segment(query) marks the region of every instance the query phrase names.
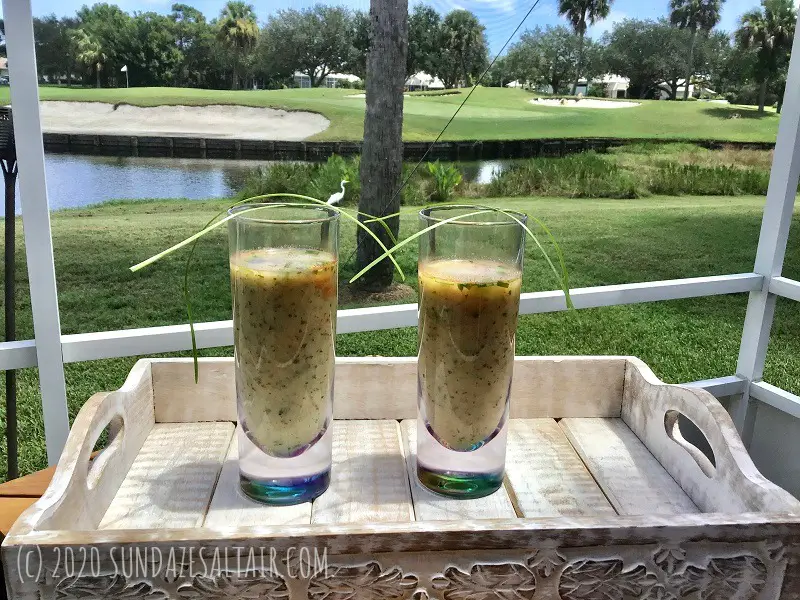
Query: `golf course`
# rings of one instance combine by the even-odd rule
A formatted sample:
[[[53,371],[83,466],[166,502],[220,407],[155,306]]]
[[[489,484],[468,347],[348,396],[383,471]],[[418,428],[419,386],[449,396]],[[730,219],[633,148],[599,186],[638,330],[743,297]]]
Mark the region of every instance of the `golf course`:
[[[442,137],[443,140],[463,140],[607,137],[649,139],[682,139],[750,142],[774,142],[779,118],[772,109],[760,114],[753,106],[738,106],[700,101],[674,102],[643,100],[622,110],[611,110],[531,103],[537,96],[525,90],[478,87]],[[326,129],[307,138],[311,140],[330,141],[360,140],[363,135],[365,102],[362,91],[350,89],[289,89],[265,91],[232,91],[177,88],[73,88],[44,86],[40,90],[41,101],[94,102],[142,107],[185,106],[197,107],[226,105],[299,111],[321,115],[331,122]],[[462,89],[457,94],[439,95],[410,94],[404,100],[404,138],[408,141],[429,141],[435,139],[470,90]],[[0,105],[9,103],[9,87],[0,87]]]

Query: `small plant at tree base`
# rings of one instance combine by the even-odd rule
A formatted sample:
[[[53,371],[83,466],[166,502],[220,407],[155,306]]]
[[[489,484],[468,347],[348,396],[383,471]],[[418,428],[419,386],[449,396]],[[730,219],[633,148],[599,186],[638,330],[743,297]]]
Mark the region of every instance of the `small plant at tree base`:
[[[437,160],[435,163],[427,163],[427,169],[433,178],[434,184],[434,190],[430,195],[429,200],[433,202],[447,202],[451,200],[457,187],[461,184],[463,177],[458,168],[453,165],[446,165]]]

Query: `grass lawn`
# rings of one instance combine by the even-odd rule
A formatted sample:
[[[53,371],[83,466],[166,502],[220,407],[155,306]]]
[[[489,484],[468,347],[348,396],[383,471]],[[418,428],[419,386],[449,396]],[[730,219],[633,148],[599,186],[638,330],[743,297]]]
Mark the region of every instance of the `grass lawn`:
[[[478,88],[442,139],[515,139],[585,137],[663,138],[774,142],[779,118],[773,111],[762,115],[753,107],[729,106],[697,102],[643,101],[640,107],[615,110],[537,106],[528,103],[534,96],[522,89]],[[347,97],[362,92],[342,89],[292,89],[269,91],[234,91],[169,88],[119,88],[111,89],[47,87],[40,89],[41,100],[92,101],[150,106],[173,104],[195,105],[228,104],[306,110],[321,113],[331,121],[331,126],[313,139],[326,140],[362,139],[365,99]],[[409,141],[433,140],[464,98],[465,91],[461,94],[433,97],[412,96],[405,99],[404,136]],[[0,87],[0,105],[8,102],[9,87]]]
[[[764,198],[675,198],[653,197],[639,200],[514,199],[497,201],[498,206],[525,210],[544,219],[563,243],[574,287],[741,272],[752,270]],[[170,258],[138,274],[130,274],[128,267],[192,233],[225,205],[224,201],[193,202],[172,200],[113,204],[54,213],[52,221],[63,333],[163,325],[186,322],[179,289],[183,263],[180,257]],[[746,304],[745,294],[715,298],[679,301],[522,317],[519,326],[517,354],[625,354],[642,357],[665,381],[678,382],[733,374]],[[196,318],[201,321],[231,318],[225,235],[220,233],[204,240],[199,246],[192,284]],[[796,303],[780,302],[765,377],[770,382],[800,393],[800,312]],[[23,474],[46,465],[36,370],[20,371],[20,461]],[[136,359],[128,358],[66,365],[70,417],[94,392],[118,388]],[[413,328],[383,332],[341,335],[337,342],[339,355],[415,355],[416,333]],[[24,257],[18,257],[18,317],[20,338],[33,336]],[[524,280],[525,291],[553,289],[555,285],[535,251],[529,247]],[[800,240],[791,237],[784,273],[790,277],[800,277]],[[401,252],[400,259],[414,287],[416,251],[412,247]],[[344,223],[341,236],[343,264],[353,247],[354,230]],[[417,229],[416,218],[410,214],[401,222],[404,236]],[[231,348],[208,350],[205,355],[230,355]],[[352,265],[342,264],[343,274],[352,273]],[[0,456],[0,477],[6,464]]]

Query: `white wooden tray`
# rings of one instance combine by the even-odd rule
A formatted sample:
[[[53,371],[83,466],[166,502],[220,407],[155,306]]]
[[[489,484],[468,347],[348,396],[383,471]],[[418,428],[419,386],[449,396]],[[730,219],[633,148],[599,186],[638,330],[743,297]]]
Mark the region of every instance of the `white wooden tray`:
[[[436,497],[415,482],[416,359],[341,359],[337,361],[332,485],[314,504],[275,508],[250,503],[237,490],[234,377],[232,359],[201,359],[200,385],[194,385],[191,360],[139,360],[122,389],[93,396],[78,415],[53,480],[45,495],[21,516],[3,543],[3,562],[11,598],[265,598],[329,600],[396,598],[459,600],[509,599],[620,600],[628,598],[766,599],[800,597],[800,503],[757,473],[723,407],[707,392],[662,384],[640,360],[622,357],[518,358],[515,369],[505,486],[488,498],[462,501]],[[713,453],[713,461],[681,436],[677,415],[690,419],[704,435]],[[109,427],[114,441],[90,464],[90,455],[101,432]]]

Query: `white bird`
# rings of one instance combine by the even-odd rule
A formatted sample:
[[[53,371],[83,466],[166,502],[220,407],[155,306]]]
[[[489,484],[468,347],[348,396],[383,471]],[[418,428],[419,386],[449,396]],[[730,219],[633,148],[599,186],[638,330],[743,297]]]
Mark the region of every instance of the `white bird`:
[[[327,202],[330,205],[337,205],[343,200],[345,193],[345,184],[350,182],[344,179],[341,183],[341,192],[331,195]]]

